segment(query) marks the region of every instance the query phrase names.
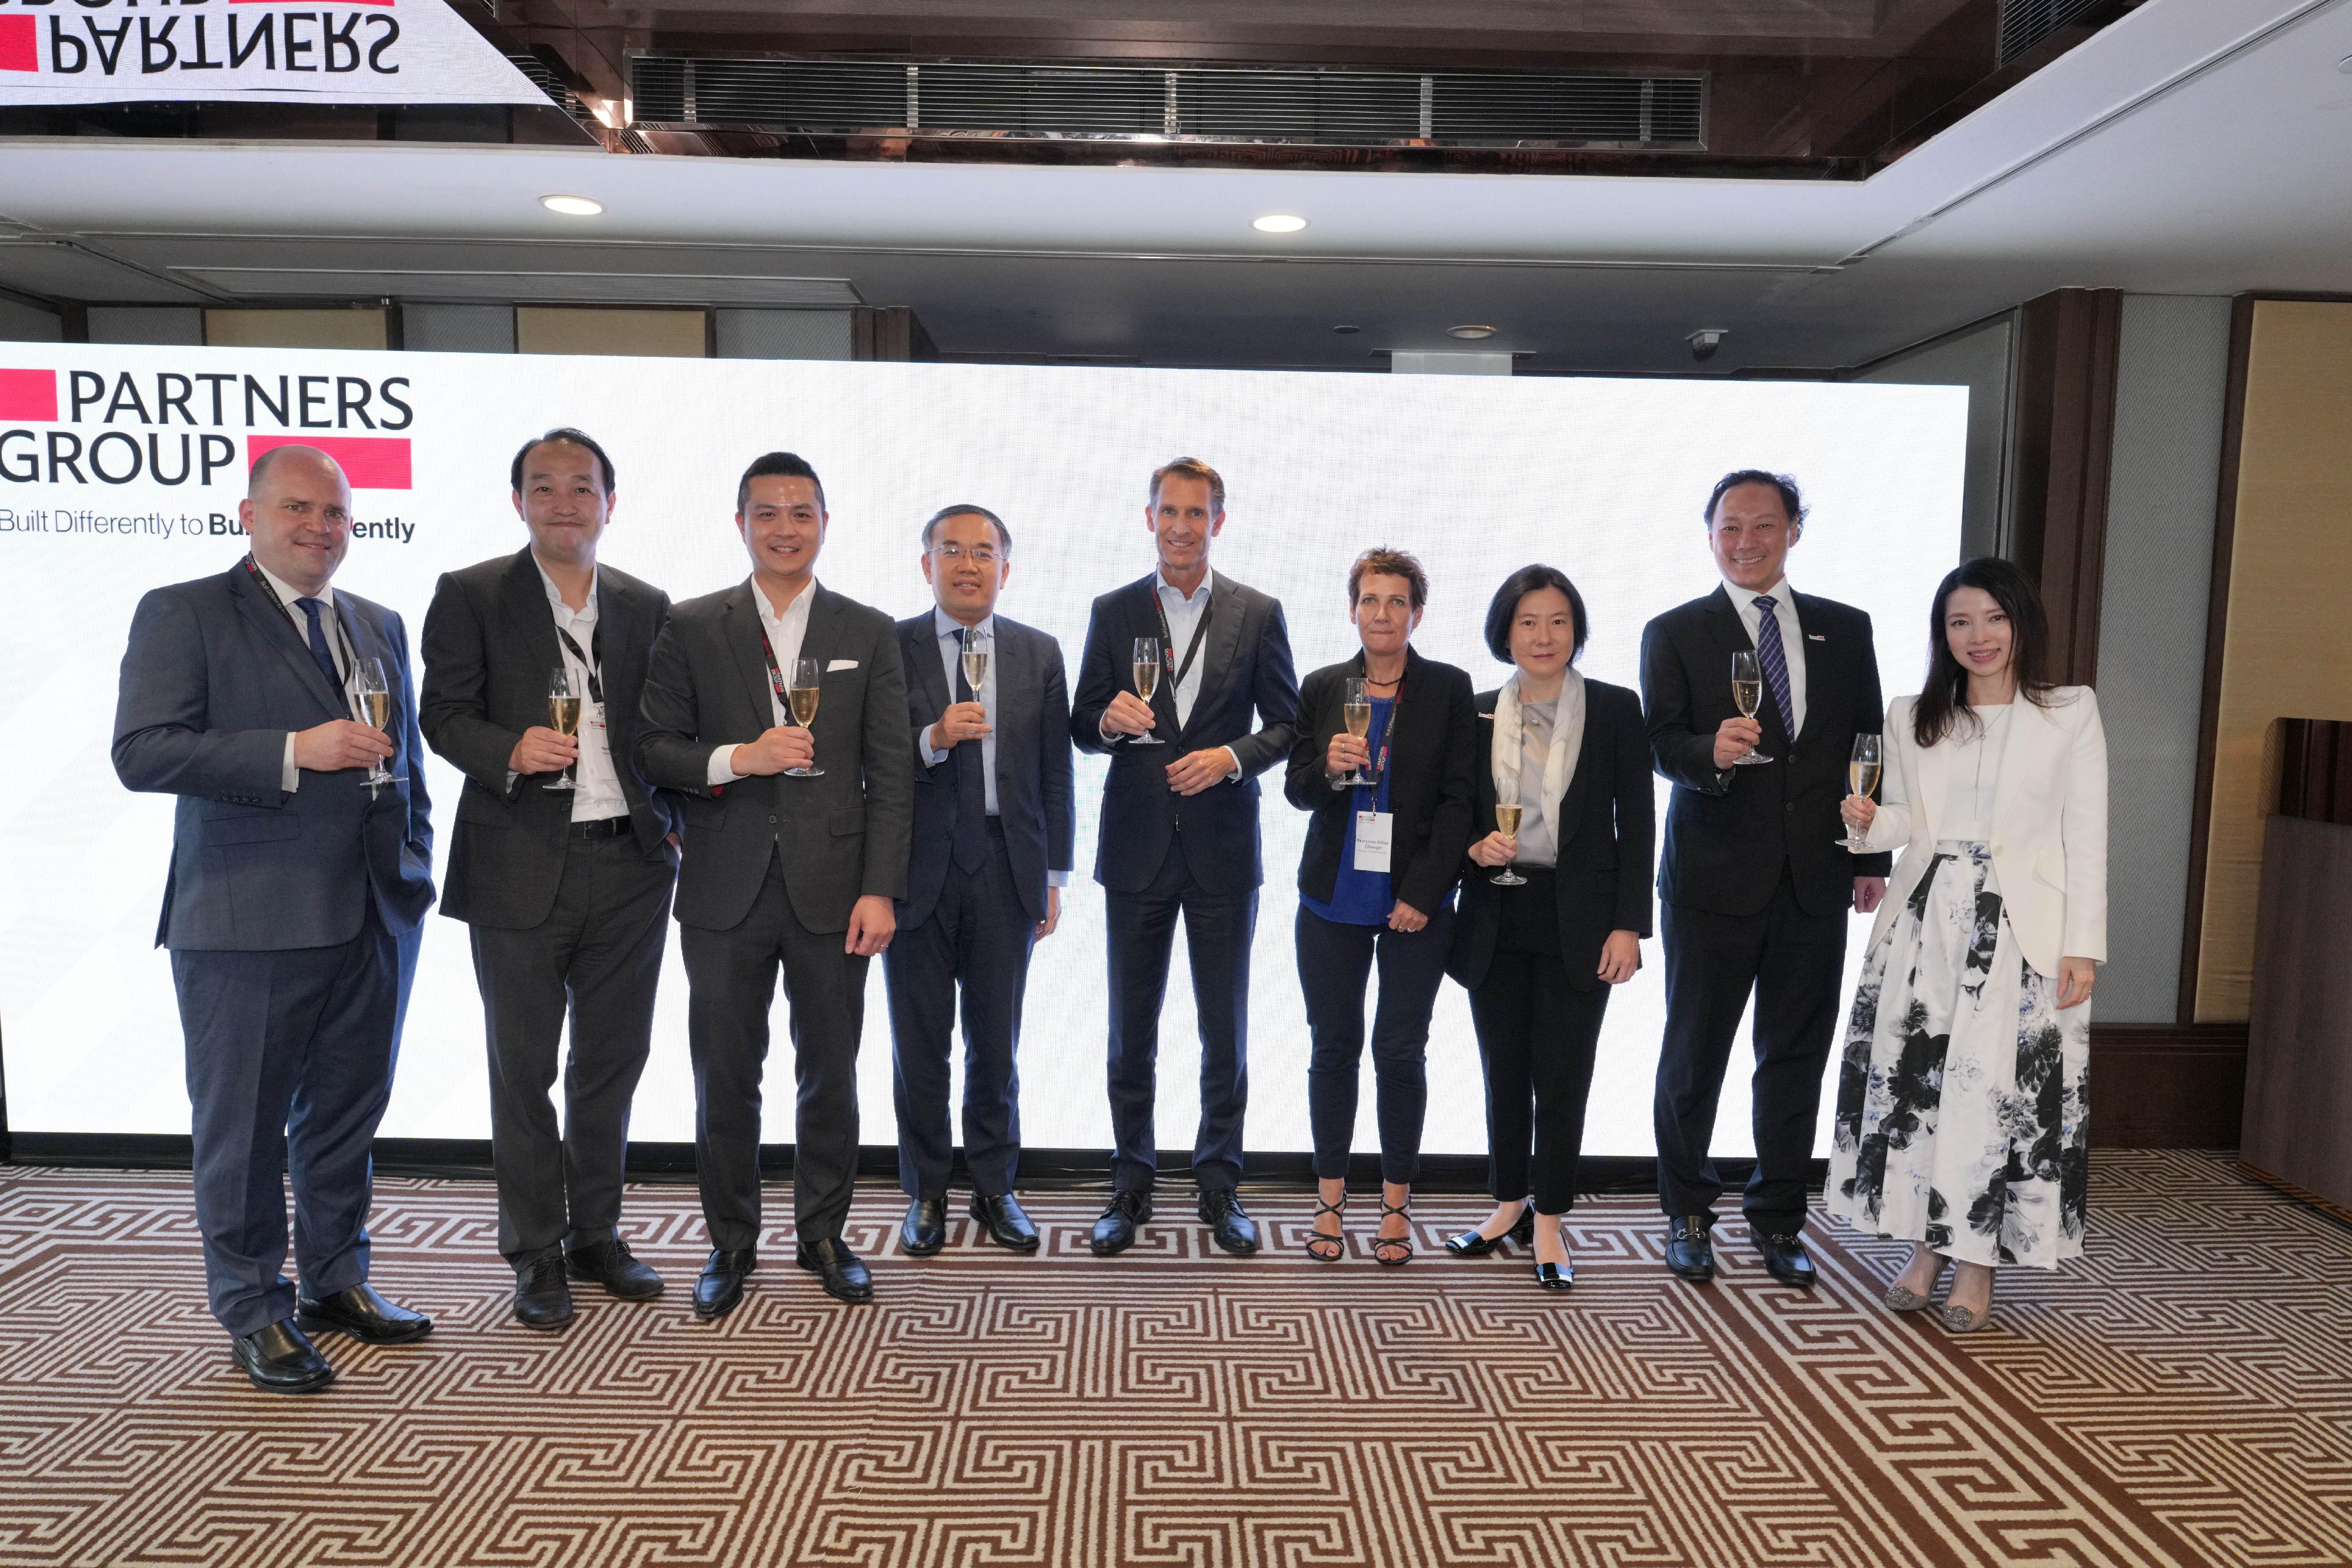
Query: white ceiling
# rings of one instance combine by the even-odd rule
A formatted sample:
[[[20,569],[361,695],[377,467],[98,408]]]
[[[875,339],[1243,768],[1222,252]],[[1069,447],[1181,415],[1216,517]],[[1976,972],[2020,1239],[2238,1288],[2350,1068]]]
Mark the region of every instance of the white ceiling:
[[[1476,319],[1503,329],[1486,347],[1533,352],[1543,368],[1689,370],[1683,335],[1702,326],[1733,332],[1708,369],[1857,363],[2059,286],[2120,287],[2147,292],[2352,291],[2352,0],[2152,0],[1870,181],[1853,183],[766,162],[404,143],[130,142],[89,139],[0,143],[0,283],[48,295],[121,300],[343,294],[814,303],[845,281],[867,302],[911,305],[945,350],[1137,356],[1154,362],[1367,365],[1376,350],[1454,346],[1443,328]],[[560,219],[537,204],[551,192],[585,193],[606,204],[601,218]],[[1248,220],[1269,211],[1307,215],[1304,234],[1262,236]]]

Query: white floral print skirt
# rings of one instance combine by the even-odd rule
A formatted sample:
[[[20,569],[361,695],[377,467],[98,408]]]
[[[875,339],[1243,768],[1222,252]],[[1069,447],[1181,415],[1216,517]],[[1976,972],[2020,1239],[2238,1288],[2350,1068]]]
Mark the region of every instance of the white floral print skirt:
[[[1828,1212],[1878,1238],[1915,1240],[1963,1261],[2053,1268],[2083,1251],[2088,1168],[2088,1003],[2059,1011],[2056,977],[2039,974],[2019,955],[1984,843],[1945,841],[1881,939],[1866,954],[1847,1030],[1840,1076],[1827,1198]]]

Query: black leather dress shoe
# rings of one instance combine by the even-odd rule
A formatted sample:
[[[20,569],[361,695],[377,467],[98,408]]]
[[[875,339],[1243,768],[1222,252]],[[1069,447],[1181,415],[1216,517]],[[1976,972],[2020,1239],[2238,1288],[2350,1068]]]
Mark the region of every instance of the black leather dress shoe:
[[[1531,1245],[1533,1238],[1534,1211],[1531,1204],[1523,1208],[1518,1218],[1503,1236],[1488,1239],[1474,1229],[1446,1239],[1443,1245],[1449,1253],[1459,1258],[1480,1258],[1499,1250],[1507,1240],[1523,1247]]]
[[[1097,1256],[1110,1256],[1126,1249],[1133,1243],[1139,1227],[1150,1219],[1152,1213],[1151,1195],[1146,1190],[1121,1190],[1115,1197],[1091,1229],[1090,1248]]]
[[[232,1355],[257,1390],[281,1394],[309,1394],[324,1388],[334,1381],[335,1371],[292,1320],[281,1320],[254,1333],[232,1338]]]
[[[1230,1253],[1244,1256],[1255,1253],[1259,1248],[1259,1235],[1255,1222],[1246,1214],[1233,1188],[1207,1188],[1202,1193],[1199,1205],[1200,1219],[1210,1228],[1215,1245]]]
[[[1574,1271],[1572,1262],[1559,1264],[1538,1262],[1533,1266],[1535,1281],[1538,1289],[1549,1291],[1567,1291],[1574,1285]]]
[[[364,1281],[320,1300],[302,1298],[298,1301],[298,1322],[310,1333],[337,1331],[371,1344],[398,1344],[420,1340],[429,1334],[433,1326],[430,1317],[391,1302]]]
[[[795,1259],[801,1268],[819,1274],[825,1294],[849,1304],[861,1304],[872,1301],[873,1291],[869,1270],[850,1249],[837,1238],[823,1238],[814,1242],[800,1245]]]
[[[572,1279],[599,1282],[608,1294],[622,1300],[643,1301],[659,1298],[665,1288],[661,1276],[650,1266],[634,1258],[625,1242],[617,1239],[572,1249],[566,1258],[566,1270]]]
[[[1695,1282],[1711,1281],[1715,1272],[1708,1218],[1705,1215],[1679,1217],[1670,1222],[1664,1255],[1667,1268],[1678,1277]]]
[[[1790,1232],[1779,1234],[1759,1234],[1754,1239],[1768,1272],[1778,1281],[1798,1288],[1809,1288],[1816,1282],[1818,1273],[1799,1233]]]
[[[752,1249],[712,1250],[697,1281],[691,1307],[695,1317],[706,1321],[717,1320],[735,1309],[742,1299],[745,1277],[757,1269],[756,1251]]]
[[[512,1303],[513,1316],[525,1327],[543,1331],[559,1331],[572,1321],[575,1312],[565,1274],[564,1260],[553,1252],[532,1260],[518,1271]]]
[[[980,1223],[992,1243],[1020,1252],[1035,1251],[1040,1244],[1040,1236],[1013,1195],[1009,1193],[994,1197],[975,1193],[971,1208],[971,1217]]]
[[[947,1226],[943,1198],[918,1198],[910,1202],[901,1223],[900,1237],[902,1249],[910,1257],[929,1257],[941,1250],[947,1239]]]

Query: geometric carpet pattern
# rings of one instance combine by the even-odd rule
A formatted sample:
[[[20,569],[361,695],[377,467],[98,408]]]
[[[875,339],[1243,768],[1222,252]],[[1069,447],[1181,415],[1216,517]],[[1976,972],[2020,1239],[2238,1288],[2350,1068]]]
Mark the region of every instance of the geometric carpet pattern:
[[[1362,1235],[1343,1264],[1317,1265],[1297,1249],[1312,1209],[1303,1193],[1251,1192],[1269,1248],[1247,1260],[1215,1254],[1176,1188],[1130,1254],[1099,1261],[1085,1247],[1098,1193],[1029,1195],[1046,1247],[1027,1259],[987,1248],[963,1219],[938,1259],[898,1255],[894,1191],[861,1188],[849,1239],[873,1263],[878,1303],[842,1309],[792,1265],[788,1192],[769,1189],[762,1268],[735,1315],[698,1325],[685,1302],[705,1247],[691,1186],[632,1187],[627,1233],[671,1285],[663,1301],[623,1304],[586,1287],[569,1332],[541,1336],[511,1322],[490,1188],[478,1181],[382,1180],[374,1206],[375,1282],[437,1320],[429,1341],[391,1349],[323,1339],[341,1378],[326,1395],[293,1400],[251,1391],[205,1312],[184,1175],[0,1168],[0,1564],[597,1568],[681,1564],[1224,1565],[1244,1564],[1774,1565],[2271,1565],[2352,1563],[2352,1231],[2199,1154],[2103,1152],[2095,1159],[2088,1255],[2056,1276],[2006,1270],[1993,1326],[1964,1339],[1878,1304],[1903,1249],[1812,1221],[1821,1286],[1807,1295],[1771,1283],[1735,1220],[1719,1226],[1719,1281],[1694,1289],[1664,1274],[1653,1202],[1588,1199],[1573,1217],[1574,1292],[1537,1292],[1520,1255],[1457,1262],[1433,1249],[1486,1207],[1472,1197],[1423,1197],[1414,1211],[1423,1254],[1402,1270],[1374,1267]]]

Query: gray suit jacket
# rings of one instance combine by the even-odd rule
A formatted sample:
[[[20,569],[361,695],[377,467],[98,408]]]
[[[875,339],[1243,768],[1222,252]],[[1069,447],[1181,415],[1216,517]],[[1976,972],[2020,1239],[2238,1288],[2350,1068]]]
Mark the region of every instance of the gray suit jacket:
[[[325,676],[287,616],[269,603],[242,561],[224,573],[152,590],[138,604],[122,663],[111,759],[126,789],[177,795],[173,861],[155,941],[176,950],[268,951],[337,946],[358,935],[371,900],[388,931],[413,933],[433,903],[429,807],[404,629],[397,614],[339,588],[333,598],[356,654],[382,660],[394,689],[390,731],[398,749],[386,767],[407,779],[370,795],[361,768],[303,773],[294,794],[281,790],[286,735],[352,716],[341,694]]]
[[[1069,872],[1075,839],[1074,769],[1065,667],[1059,644],[1053,636],[998,614],[993,622],[996,670],[995,758],[999,816],[1016,888],[1033,921],[1045,917],[1048,871]],[[901,657],[906,667],[915,782],[913,828],[907,894],[898,915],[902,926],[919,925],[932,914],[953,856],[958,809],[956,763],[952,751],[935,768],[924,766],[919,733],[936,722],[952,698],[941,661],[934,612],[928,610],[898,624]]]
[[[686,795],[684,848],[675,913],[682,925],[730,930],[747,916],[777,850],[794,915],[813,933],[843,932],[858,896],[904,897],[911,818],[912,775],[904,677],[895,625],[886,614],[817,585],[801,653],[826,666],[814,731],[819,778],[746,778],[715,789],[706,783],[709,756],[717,745],[750,743],[774,725],[773,709],[752,585],[748,579],[730,590],[677,602],[655,643],[642,698],[636,764],[648,783]]]

